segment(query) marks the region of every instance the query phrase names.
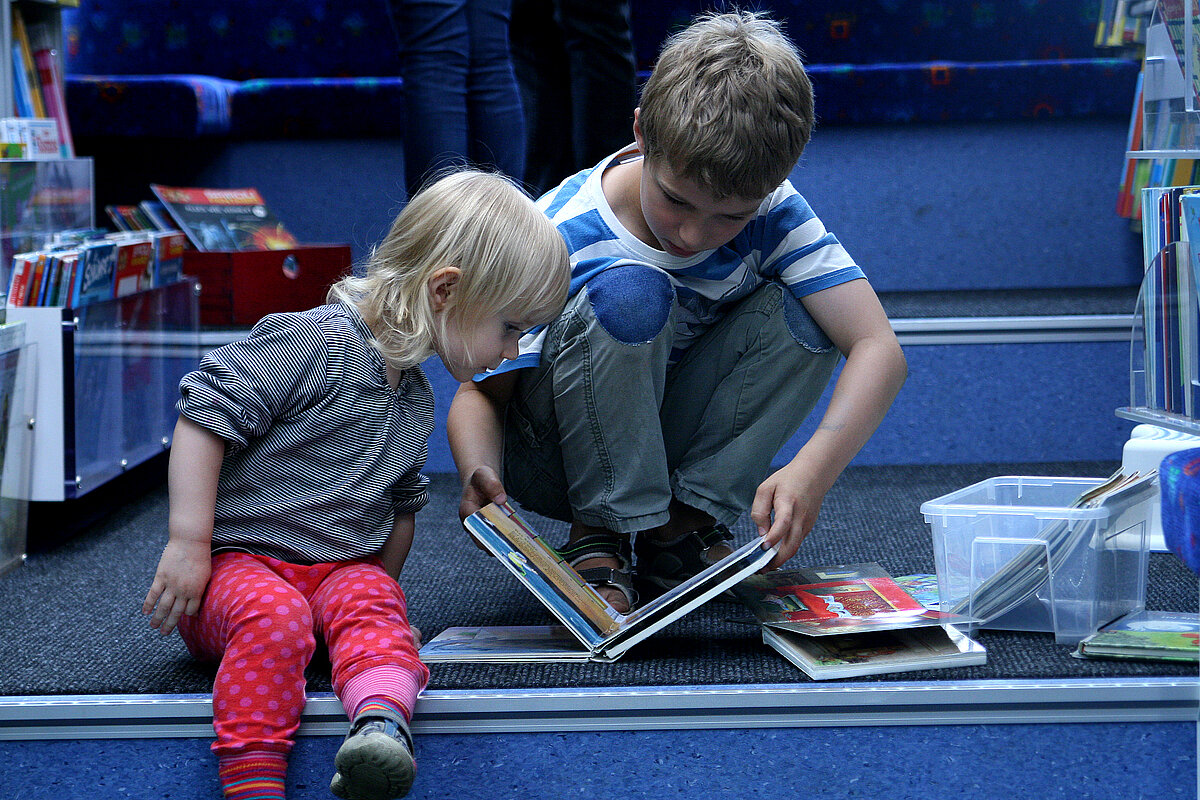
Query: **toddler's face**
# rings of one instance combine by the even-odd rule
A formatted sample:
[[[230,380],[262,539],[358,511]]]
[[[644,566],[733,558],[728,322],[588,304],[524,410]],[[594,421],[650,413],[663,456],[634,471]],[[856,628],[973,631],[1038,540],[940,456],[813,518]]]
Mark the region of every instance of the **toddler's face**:
[[[762,203],[763,198],[751,199],[736,197],[718,199],[704,186],[673,171],[667,163],[657,160],[645,160],[642,166],[640,193],[642,212],[648,227],[663,251],[684,259],[703,251],[714,249],[728,243],[744,229]]]
[[[524,332],[538,323],[525,320],[510,319],[503,313],[487,315],[468,324],[456,316],[446,321],[445,341],[439,342],[436,349],[444,364],[453,377],[460,382],[469,381],[474,375],[496,368],[502,360],[516,358],[518,351],[518,342]]]

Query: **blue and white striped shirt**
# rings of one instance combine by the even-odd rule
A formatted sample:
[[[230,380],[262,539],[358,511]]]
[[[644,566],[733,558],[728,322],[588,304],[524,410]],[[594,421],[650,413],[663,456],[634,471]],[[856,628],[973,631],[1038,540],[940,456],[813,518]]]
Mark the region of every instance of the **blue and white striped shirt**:
[[[570,293],[573,297],[596,273],[619,266],[638,263],[656,268],[668,275],[676,291],[678,308],[673,361],[728,308],[769,280],[783,284],[798,298],[865,276],[861,270],[788,180],[764,200],[754,217],[732,241],[721,247],[682,259],[647,245],[626,229],[617,218],[602,191],[601,176],[608,166],[640,156],[635,147],[610,156],[593,168],[576,174],[538,200],[538,206],[549,216],[567,243],[572,269]],[[543,326],[523,336],[519,357],[502,365],[496,372],[538,365],[545,331]]]
[[[344,304],[330,304],[304,312],[269,315],[256,324],[246,339],[217,348],[204,356],[199,369],[181,379],[179,413],[227,442],[219,480],[213,534],[213,551],[237,550],[297,563],[342,561],[377,554],[391,532],[394,515],[416,512],[427,503],[427,478],[421,473],[434,423],[434,400],[430,385],[420,366],[405,370],[395,391],[389,387],[383,357],[371,343],[372,333],[355,308]]]

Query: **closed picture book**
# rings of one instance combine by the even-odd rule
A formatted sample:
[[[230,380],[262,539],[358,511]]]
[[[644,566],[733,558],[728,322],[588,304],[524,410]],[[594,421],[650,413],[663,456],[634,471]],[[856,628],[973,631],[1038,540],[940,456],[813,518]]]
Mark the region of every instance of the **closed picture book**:
[[[114,293],[117,258],[117,248],[114,242],[95,242],[82,247],[71,293],[72,305],[79,306],[110,299]]]
[[[153,243],[145,238],[133,239],[118,239],[114,240],[117,246],[117,259],[114,283],[114,296],[120,297],[150,288],[153,277]]]
[[[1103,627],[1096,633],[1082,640],[1073,655],[1084,658],[1098,658],[1194,662],[1200,660],[1200,614],[1193,613],[1140,610],[1127,615]]]
[[[751,576],[733,588],[733,592],[752,612],[760,624],[776,629],[817,636],[955,624],[969,624],[976,621],[970,617],[927,608],[914,598],[877,563],[860,563],[773,572]]]
[[[877,674],[984,664],[986,660],[986,649],[951,625],[936,625],[907,629],[885,630],[827,636],[813,636],[762,626],[763,641],[814,680],[832,679]]]
[[[464,524],[468,531],[512,573],[555,616],[577,641],[581,649],[580,658],[598,661],[615,661],[631,647],[765,566],[776,552],[774,548],[765,549],[757,538],[740,547],[729,556],[664,594],[626,614],[617,612],[563,560],[561,556],[506,503],[488,505],[466,519]],[[520,660],[561,660],[561,647],[547,647],[544,658],[534,658],[526,651]],[[473,660],[464,653],[457,660]]]

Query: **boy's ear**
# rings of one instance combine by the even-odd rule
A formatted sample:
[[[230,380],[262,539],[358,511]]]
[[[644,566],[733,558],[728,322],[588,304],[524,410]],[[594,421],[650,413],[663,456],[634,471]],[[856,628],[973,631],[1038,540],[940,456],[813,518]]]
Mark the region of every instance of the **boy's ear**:
[[[634,108],[633,133],[639,150],[644,154],[645,152],[644,140],[639,118],[640,112],[640,107]]]
[[[461,275],[461,270],[453,265],[437,269],[428,279],[427,286],[431,303],[434,311],[439,312],[443,310],[449,302]]]

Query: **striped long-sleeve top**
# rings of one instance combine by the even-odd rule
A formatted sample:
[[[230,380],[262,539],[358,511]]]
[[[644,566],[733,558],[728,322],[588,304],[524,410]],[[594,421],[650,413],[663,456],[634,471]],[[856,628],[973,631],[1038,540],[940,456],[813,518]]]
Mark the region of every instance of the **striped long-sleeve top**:
[[[427,478],[421,473],[434,423],[433,396],[429,382],[419,366],[403,371],[397,389],[389,388],[383,356],[371,343],[372,333],[355,308],[336,303],[297,313],[271,314],[258,323],[246,339],[207,352],[198,369],[181,379],[179,413],[227,441],[219,479],[213,533],[213,551],[235,550],[274,557],[297,564],[347,560],[378,553],[390,533],[394,516],[418,511],[427,501]]]

